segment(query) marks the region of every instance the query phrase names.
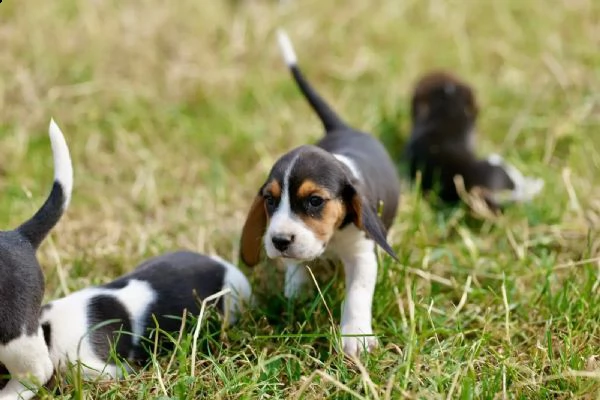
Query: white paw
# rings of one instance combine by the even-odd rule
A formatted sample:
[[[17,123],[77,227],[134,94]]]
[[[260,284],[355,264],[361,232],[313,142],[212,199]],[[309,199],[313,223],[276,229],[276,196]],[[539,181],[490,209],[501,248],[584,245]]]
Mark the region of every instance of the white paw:
[[[342,346],[345,354],[352,357],[358,357],[364,352],[370,352],[378,346],[378,340],[373,334],[371,326],[362,328],[355,325],[347,325],[341,327],[342,339]],[[366,336],[359,336],[364,335]]]

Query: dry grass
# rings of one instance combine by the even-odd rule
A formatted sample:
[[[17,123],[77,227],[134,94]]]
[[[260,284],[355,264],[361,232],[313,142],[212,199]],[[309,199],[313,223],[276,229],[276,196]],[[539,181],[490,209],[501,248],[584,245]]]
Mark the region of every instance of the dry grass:
[[[76,186],[70,211],[41,251],[48,283],[48,300],[88,285],[108,281],[150,255],[181,247],[216,253],[237,262],[239,231],[251,197],[275,159],[291,147],[318,139],[321,128],[288,76],[276,48],[274,30],[282,24],[288,29],[308,77],[350,122],[381,137],[396,156],[407,133],[409,94],[416,77],[434,67],[454,69],[476,87],[483,111],[478,125],[481,152],[498,151],[528,174],[546,179],[545,193],[532,204],[513,208],[499,221],[475,223],[461,210],[446,214],[433,210],[406,186],[391,240],[403,263],[382,262],[374,310],[376,332],[381,335],[382,348],[358,365],[345,361],[330,345],[333,330],[325,306],[316,293],[295,306],[287,304],[266,280],[272,269],[266,266],[250,272],[260,293],[271,286],[271,299],[218,340],[211,339],[197,358],[196,379],[190,378],[190,345],[182,346],[169,370],[166,362],[119,383],[82,383],[73,377],[63,386],[64,398],[294,398],[493,398],[593,398],[600,389],[599,354],[600,186],[600,4],[592,0],[402,1],[292,2],[282,9],[273,1],[145,0],[126,2],[114,0],[4,1],[0,6],[0,188],[1,226],[14,227],[40,205],[49,185],[51,158],[45,128],[51,115],[59,122],[69,141],[76,170]],[[343,290],[340,279],[322,279],[322,291],[337,319]]]

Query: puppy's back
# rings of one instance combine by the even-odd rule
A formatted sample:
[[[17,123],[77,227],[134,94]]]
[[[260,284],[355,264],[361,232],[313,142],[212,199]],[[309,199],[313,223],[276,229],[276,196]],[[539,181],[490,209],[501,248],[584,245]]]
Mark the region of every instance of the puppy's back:
[[[187,251],[179,251],[152,258],[142,263],[132,272],[102,286],[87,288],[45,305],[41,321],[56,366],[69,360],[80,360],[83,364],[102,367],[109,358],[111,348],[115,345],[116,352],[121,357],[139,361],[147,360],[148,353],[144,350],[141,337],[149,338],[150,330],[155,329],[155,317],[161,331],[172,333],[179,332],[184,310],[193,315],[198,315],[203,300],[225,288],[231,288],[231,295],[224,302],[224,295],[216,301],[219,311],[239,311],[241,303],[249,300],[251,293],[250,285],[244,274],[234,266],[221,259]],[[230,322],[235,321],[236,313],[229,312]],[[172,347],[165,342],[165,348]],[[79,344],[84,337],[80,350]],[[226,310],[224,304],[230,305]]]
[[[184,309],[189,313],[198,314],[203,300],[229,287],[233,293],[219,297],[215,303],[219,312],[225,314],[226,296],[231,297],[227,300],[231,306],[227,311],[235,311],[239,309],[239,303],[248,300],[251,294],[250,284],[244,274],[234,266],[219,258],[212,257],[189,251],[179,251],[159,256],[146,261],[132,272],[104,286],[113,289],[118,289],[127,285],[129,281],[134,279],[148,283],[156,294],[156,299],[151,306],[147,318],[147,325],[152,326],[152,314],[156,316],[161,324],[161,329],[167,331],[178,331],[181,322],[172,318],[163,318],[167,316],[181,316]]]

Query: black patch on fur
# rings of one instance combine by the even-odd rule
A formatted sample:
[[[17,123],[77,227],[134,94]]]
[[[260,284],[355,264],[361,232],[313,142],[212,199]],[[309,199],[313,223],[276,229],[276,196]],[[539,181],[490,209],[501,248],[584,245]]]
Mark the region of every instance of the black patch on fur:
[[[2,390],[8,382],[10,379],[10,373],[5,366],[6,365],[0,364],[0,390]]]
[[[52,334],[52,330],[51,326],[49,322],[46,322],[42,324],[42,329],[44,338],[46,345],[46,346],[50,347],[51,343]]]
[[[0,344],[5,344],[22,335],[24,329],[27,335],[34,335],[38,329],[38,321],[44,290],[44,278],[35,254],[35,250],[29,241],[16,231],[5,231],[0,233]]]
[[[148,338],[155,325],[152,315],[155,316],[161,330],[166,332],[177,333],[181,325],[181,317],[186,309],[189,314],[198,316],[203,299],[223,289],[226,270],[223,265],[209,257],[197,253],[186,251],[178,251],[150,259],[141,264],[131,273],[103,286],[108,289],[122,289],[133,279],[149,283],[157,295],[157,300],[148,305],[148,309],[143,321],[144,337]],[[145,360],[149,357],[141,346],[133,347],[133,343],[128,341],[130,347],[124,352],[125,348],[119,347],[119,353],[132,354],[134,359]],[[105,320],[117,317],[120,312],[110,311],[117,309],[106,307],[106,312],[99,320]],[[219,311],[223,312],[224,301],[220,297],[215,304]],[[119,346],[124,342],[120,339]]]
[[[127,357],[133,346],[133,337],[130,335],[132,326],[129,313],[122,303],[116,297],[109,295],[99,295],[92,298],[88,305],[88,326],[91,331],[89,334],[89,339],[96,355],[103,360],[108,360],[112,348],[116,349],[116,353],[122,357]]]

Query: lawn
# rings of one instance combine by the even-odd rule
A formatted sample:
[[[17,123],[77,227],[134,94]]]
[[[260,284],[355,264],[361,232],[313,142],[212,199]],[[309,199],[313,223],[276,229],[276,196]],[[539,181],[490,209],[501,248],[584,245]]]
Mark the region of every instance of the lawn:
[[[234,327],[214,335],[203,328],[204,341],[192,377],[190,337],[184,337],[180,350],[120,382],[81,382],[73,373],[48,397],[81,399],[210,398],[272,399],[505,398],[600,398],[600,2],[589,0],[468,0],[290,1],[280,8],[275,0],[139,0],[5,0],[0,6],[0,227],[9,229],[27,218],[43,202],[52,180],[52,161],[46,126],[51,116],[60,124],[70,146],[75,170],[75,187],[69,211],[39,253],[47,279],[47,301],[87,286],[106,282],[129,270],[146,258],[178,247],[216,253],[241,265],[238,255],[240,231],[251,200],[277,157],[297,145],[317,141],[323,130],[288,75],[277,49],[275,30],[284,25],[294,43],[302,67],[313,84],[352,125],[380,136],[400,166],[402,145],[409,132],[409,102],[413,84],[420,75],[434,68],[451,69],[475,87],[481,108],[477,137],[479,153],[498,152],[528,175],[545,179],[544,193],[529,204],[513,206],[496,220],[476,220],[463,208],[443,212],[429,207],[407,183],[403,184],[401,207],[389,237],[401,263],[382,254],[374,307],[374,326],[381,347],[358,363],[343,358],[336,343],[343,290],[342,268],[323,268],[317,278],[323,297],[315,290],[291,304],[282,297],[282,275],[272,263],[245,270],[258,294],[259,304]]]

